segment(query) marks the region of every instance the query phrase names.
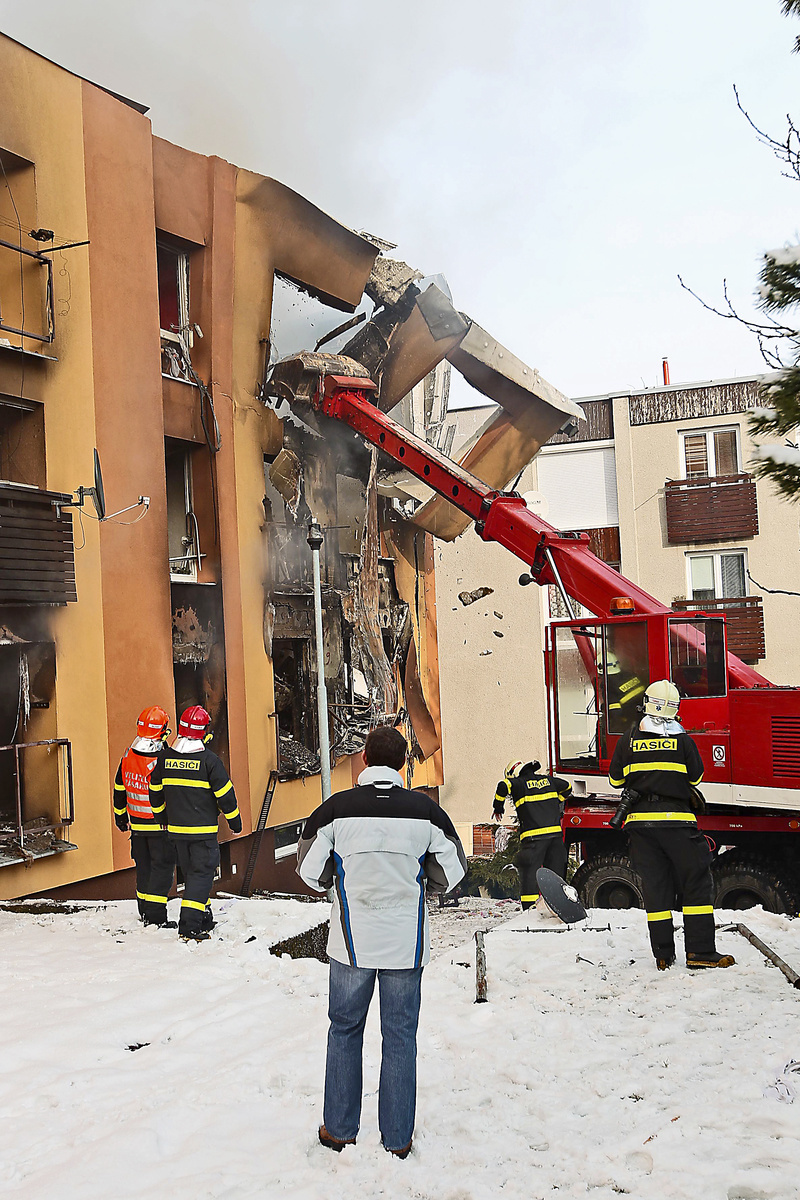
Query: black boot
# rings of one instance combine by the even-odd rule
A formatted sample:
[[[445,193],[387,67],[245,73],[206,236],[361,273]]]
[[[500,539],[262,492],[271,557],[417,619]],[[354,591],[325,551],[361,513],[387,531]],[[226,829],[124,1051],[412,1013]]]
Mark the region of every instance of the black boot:
[[[665,971],[672,967],[676,960],[674,952],[670,954],[665,953],[661,956],[656,958],[656,963],[658,971]]]
[[[726,968],[736,964],[733,955],[725,955],[715,951],[703,954],[691,952],[687,952],[687,967],[692,970],[712,968]]]

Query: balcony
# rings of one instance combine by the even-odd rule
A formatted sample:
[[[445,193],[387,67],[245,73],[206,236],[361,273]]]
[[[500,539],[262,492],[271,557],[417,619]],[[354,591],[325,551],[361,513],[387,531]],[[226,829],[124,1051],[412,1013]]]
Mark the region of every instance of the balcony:
[[[706,543],[755,537],[759,532],[755,481],[750,474],[741,474],[680,480],[670,480],[665,483],[667,538],[669,544]]]
[[[691,600],[674,602],[672,606],[675,611],[701,611],[711,615],[722,614],[726,617],[727,650],[746,663],[753,664],[765,657],[765,642],[762,600],[760,596],[743,597],[701,601]]]
[[[16,743],[0,747],[0,867],[24,864],[29,866],[33,860],[78,848],[64,836],[74,820],[74,798],[71,745],[67,739],[47,739],[28,743]]]
[[[0,605],[58,605],[76,601],[72,516],[59,507],[70,502],[71,496],[21,485],[2,482],[0,486]]]

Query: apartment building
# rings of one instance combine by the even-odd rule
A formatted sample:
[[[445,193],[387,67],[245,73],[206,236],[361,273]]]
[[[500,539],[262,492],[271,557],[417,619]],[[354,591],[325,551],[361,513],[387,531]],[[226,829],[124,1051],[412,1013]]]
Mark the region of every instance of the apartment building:
[[[749,470],[755,445],[748,431],[748,412],[759,403],[759,385],[765,377],[750,377],[622,392],[577,400],[585,416],[575,433],[557,432],[518,479],[517,488],[543,518],[564,531],[587,531],[594,552],[634,582],[677,610],[696,608],[726,614],[729,649],[778,685],[800,682],[800,645],[794,635],[798,596],[773,593],[800,591],[796,556],[800,550],[800,526],[795,508]],[[494,590],[469,604],[440,605],[439,632],[444,751],[447,780],[442,799],[468,836],[470,827],[488,820],[495,783],[510,758],[547,758],[546,708],[542,654],[545,624],[567,616],[556,590],[519,587],[520,564],[499,547],[485,545],[470,531],[451,546],[436,546],[438,588],[472,593],[488,586]],[[484,407],[449,414],[455,428],[454,451],[487,412]],[[483,754],[469,753],[475,739],[465,731],[478,720],[481,727]],[[469,707],[463,701],[466,676],[471,680]],[[453,660],[459,645],[465,654],[461,663]],[[486,838],[479,834],[476,849],[486,849]]]
[[[239,890],[259,823],[260,852],[251,886],[294,887],[292,852],[300,822],[320,800],[308,520],[324,525],[323,584],[334,787],[352,786],[369,723],[397,719],[414,743],[413,784],[435,790],[441,782],[432,538],[377,494],[369,453],[277,416],[266,392],[278,306],[287,288],[315,305],[316,323],[331,331],[360,305],[380,249],[273,179],[183,149],[155,136],[145,107],[82,79],[5,36],[0,41],[0,629],[0,897],[132,895],[128,838],[114,827],[110,783],[142,709],[158,702],[175,718],[188,704],[201,703],[212,713],[216,749],[231,770],[246,834],[223,845],[220,886]]]

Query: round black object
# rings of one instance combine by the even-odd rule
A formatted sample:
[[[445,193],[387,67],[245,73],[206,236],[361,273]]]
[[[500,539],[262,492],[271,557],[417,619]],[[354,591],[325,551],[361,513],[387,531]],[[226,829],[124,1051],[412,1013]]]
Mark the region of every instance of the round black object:
[[[585,908],[581,905],[577,890],[554,872],[542,866],[536,873],[536,879],[542,898],[554,914],[566,923],[571,924],[586,919],[587,915]]]
[[[584,862],[573,877],[573,885],[577,889],[584,904],[590,908],[623,909],[644,909],[644,903],[641,882],[628,857],[620,852],[596,856]]]
[[[715,907],[722,909],[744,910],[760,905],[767,911],[797,915],[800,905],[800,889],[797,878],[785,864],[766,855],[762,856],[742,851],[733,850],[721,854],[712,866],[715,888]]]

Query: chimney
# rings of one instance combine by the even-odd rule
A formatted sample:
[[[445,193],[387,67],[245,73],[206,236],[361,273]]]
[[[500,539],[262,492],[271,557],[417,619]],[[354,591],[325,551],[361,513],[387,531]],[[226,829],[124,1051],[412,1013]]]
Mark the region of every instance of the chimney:
[[[662,358],[662,366],[663,382],[666,387],[670,384],[670,380],[668,360],[666,356]]]

